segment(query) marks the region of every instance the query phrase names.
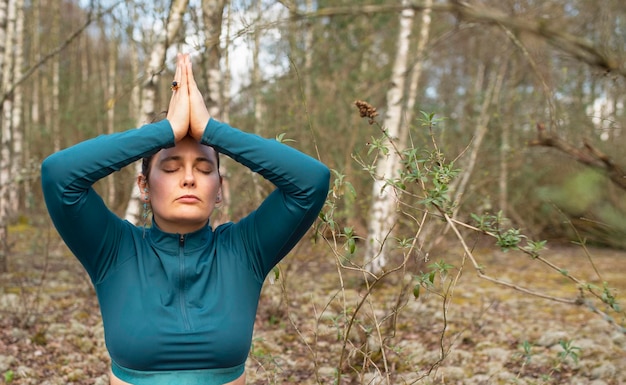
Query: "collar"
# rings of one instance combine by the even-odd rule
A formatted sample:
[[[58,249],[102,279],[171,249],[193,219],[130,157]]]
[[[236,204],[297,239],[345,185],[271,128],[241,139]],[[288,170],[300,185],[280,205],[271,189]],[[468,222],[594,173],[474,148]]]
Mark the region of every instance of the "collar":
[[[147,232],[147,237],[152,245],[157,248],[170,253],[177,253],[181,246],[190,251],[204,247],[209,242],[213,235],[213,231],[208,222],[203,228],[202,228],[194,232],[185,234],[173,233],[168,233],[161,230],[153,219],[152,225]]]

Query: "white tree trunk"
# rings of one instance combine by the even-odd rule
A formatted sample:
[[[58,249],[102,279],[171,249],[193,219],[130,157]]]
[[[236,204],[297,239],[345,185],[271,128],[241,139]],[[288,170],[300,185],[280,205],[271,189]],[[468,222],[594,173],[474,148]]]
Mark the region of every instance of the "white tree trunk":
[[[53,152],[58,152],[61,148],[60,119],[61,114],[59,112],[60,100],[60,55],[56,55],[52,60],[52,82],[51,115],[51,125],[50,130],[53,143]],[[52,17],[53,18],[51,35],[55,45],[59,45],[62,39],[60,30],[61,16],[61,2],[57,1],[51,1]]]
[[[407,98],[405,118],[406,124],[402,124],[403,130],[402,128],[401,138],[406,138],[408,135],[409,129],[413,120],[414,108],[419,90],[419,84],[422,72],[423,72],[424,56],[430,35],[431,17],[433,0],[425,0],[423,5],[427,8],[422,13],[421,23],[420,28],[415,56],[416,61],[411,72],[411,78]]]
[[[165,62],[167,48],[172,44],[174,39],[182,25],[183,17],[188,5],[188,0],[173,0],[171,6],[165,35],[155,44],[145,71],[145,80],[142,85],[141,96],[141,103],[140,116],[138,117],[136,126],[138,127],[151,122],[155,114],[155,109],[157,90],[160,78],[160,74]],[[140,191],[133,187],[130,200],[125,213],[125,219],[133,223],[140,223],[142,216],[142,205],[140,199]],[[138,175],[141,171],[141,162],[136,162],[135,169]]]
[[[41,124],[41,117],[40,113],[41,109],[40,100],[41,73],[32,74],[33,80],[30,92],[31,96],[30,109],[30,123],[24,126],[24,137],[31,138],[31,133],[39,128]],[[31,29],[29,33],[32,41],[31,46],[31,50],[29,56],[36,62],[40,62],[41,52],[41,46],[40,35],[38,32],[41,18],[40,5],[40,0],[34,0],[32,3],[32,22],[29,26]],[[33,197],[33,189],[34,181],[30,181],[24,184],[24,195],[27,210],[32,208]],[[25,145],[23,149],[24,154],[23,158],[30,166],[32,162],[31,160],[30,145]]]
[[[376,166],[376,178],[373,184],[372,199],[368,222],[368,233],[365,256],[366,269],[375,274],[381,271],[387,260],[388,238],[392,231],[395,224],[396,212],[396,192],[392,186],[386,186],[387,180],[394,179],[398,176],[399,155],[391,148],[387,155],[380,154]],[[414,10],[406,8],[402,12],[400,18],[400,24],[398,40],[398,47],[393,67],[390,87],[387,93],[387,112],[382,126],[387,130],[388,137],[395,141],[400,139],[402,120],[404,109],[404,91],[407,80],[407,72],[409,64],[409,50],[411,33],[414,17]],[[408,0],[403,0],[404,5],[408,4]]]
[[[262,78],[259,60],[261,31],[259,28],[255,28],[253,31],[252,66],[251,84],[253,91],[254,132],[258,135],[262,136],[265,129],[263,125],[264,121],[264,110],[261,101],[261,94]],[[253,172],[249,171],[254,188],[255,204],[259,205],[262,201],[262,189],[260,175]],[[257,20],[260,20],[261,14],[261,2],[257,2],[253,11]]]
[[[225,5],[225,0],[202,0],[202,4],[203,22],[206,33],[205,42],[207,65],[205,65],[205,73],[207,89],[204,93],[208,110],[211,115],[218,119],[224,119],[221,115],[222,105],[222,73],[220,69],[221,53],[220,39],[221,35],[223,14]]]
[[[19,188],[23,185],[24,175],[19,175],[23,172],[24,166],[23,151],[23,143],[24,139],[22,123],[23,97],[23,90],[21,86],[16,86],[13,91],[13,110],[11,114],[11,136],[12,154],[10,174],[12,182],[8,184],[9,208],[10,217],[16,216],[20,207],[22,196],[19,192]],[[14,66],[12,73],[12,79],[21,79],[22,73],[24,54],[23,50],[24,42],[24,0],[16,0],[16,8]]]
[[[225,111],[225,95],[228,95],[229,89],[224,84],[221,67],[222,54],[221,39],[224,9],[226,4],[226,0],[202,0],[202,6],[203,22],[206,33],[205,39],[206,55],[206,62],[204,67],[206,82],[206,90],[204,90],[205,101],[210,114],[217,119],[225,120],[227,116],[227,111]],[[230,220],[230,196],[228,175],[225,171],[225,159],[221,159],[220,171],[222,178],[222,201],[217,211],[211,220],[212,227],[215,227]]]
[[[6,23],[5,39],[4,43],[5,49],[2,72],[2,119],[0,123],[2,129],[0,135],[1,140],[0,149],[0,223],[6,226],[9,220],[12,215],[10,201],[10,187],[14,182],[14,177],[11,173],[12,169],[12,142],[13,138],[12,125],[13,123],[12,116],[14,104],[14,94],[7,95],[12,85],[11,81],[16,58],[14,54],[16,33],[16,18],[17,12],[15,0],[11,0],[8,4]]]
[[[3,98],[2,105],[2,116],[0,116],[0,226],[0,272],[6,272],[8,269],[8,263],[7,259],[9,250],[8,237],[8,219],[9,213],[8,198],[8,188],[10,181],[10,145],[11,141],[10,122],[11,103],[10,98],[5,96],[9,87],[8,78],[10,76],[12,52],[12,46],[15,16],[15,5],[13,1],[4,0],[0,0],[0,74],[1,94]]]

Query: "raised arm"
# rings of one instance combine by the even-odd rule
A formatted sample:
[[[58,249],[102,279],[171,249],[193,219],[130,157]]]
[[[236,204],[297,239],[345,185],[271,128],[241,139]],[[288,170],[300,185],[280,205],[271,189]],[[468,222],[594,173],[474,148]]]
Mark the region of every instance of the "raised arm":
[[[141,158],[153,154],[162,148],[174,146],[175,141],[172,129],[168,120],[163,121],[120,133],[100,136],[83,142],[49,156],[42,164],[41,177],[44,196],[49,213],[58,231],[68,246],[81,262],[94,281],[98,281],[116,257],[117,246],[124,233],[123,228],[130,225],[120,219],[106,207],[104,203],[92,187],[95,182]]]
[[[123,229],[129,226],[107,209],[102,200],[91,186],[100,179],[143,157],[154,154],[161,149],[173,146],[189,134],[189,90],[186,73],[188,56],[178,54],[174,78],[177,83],[177,89],[173,91],[169,104],[166,120],[137,129],[115,134],[98,137],[78,144],[48,157],[42,164],[42,183],[45,200],[52,219],[60,234],[68,246],[84,266],[94,281],[98,281],[117,257],[117,246],[121,238],[129,233]]]
[[[272,182],[277,188],[264,201],[257,210],[235,225],[240,229],[256,272],[261,279],[283,258],[304,235],[316,218],[324,203],[328,193],[330,173],[328,168],[317,160],[273,139],[267,139],[235,129],[224,123],[211,119],[207,125],[202,142],[208,144]]]
[[[328,168],[319,161],[275,140],[265,139],[253,134],[243,132],[211,118],[194,78],[191,62],[187,60],[186,67],[190,99],[190,135],[204,144],[210,145],[253,171],[258,173],[273,183],[278,188],[267,197],[260,207],[234,226],[245,245],[248,260],[260,281],[291,250],[307,231],[316,218],[324,203],[328,192],[330,174]]]

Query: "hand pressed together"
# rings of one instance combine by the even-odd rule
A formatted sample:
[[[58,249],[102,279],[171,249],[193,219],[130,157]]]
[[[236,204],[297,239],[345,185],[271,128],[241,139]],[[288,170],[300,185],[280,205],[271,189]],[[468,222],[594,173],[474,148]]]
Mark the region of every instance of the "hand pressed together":
[[[193,73],[191,60],[189,54],[179,54],[177,56],[177,62],[174,80],[177,86],[173,90],[168,109],[167,118],[171,125],[173,130],[176,142],[178,142],[188,135],[200,142],[205,128],[210,118],[210,115],[204,101],[204,99],[196,83]]]

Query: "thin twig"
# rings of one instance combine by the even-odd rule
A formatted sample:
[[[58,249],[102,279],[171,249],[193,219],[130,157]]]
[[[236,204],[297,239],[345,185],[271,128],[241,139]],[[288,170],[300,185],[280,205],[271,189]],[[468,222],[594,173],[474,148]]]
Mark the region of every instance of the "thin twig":
[[[75,31],[62,43],[44,56],[37,62],[22,74],[22,76],[10,85],[2,96],[2,100],[0,102],[0,106],[10,97],[16,88],[29,78],[33,73],[51,59],[59,54],[84,32],[91,24],[112,11],[120,4],[124,3],[124,0],[119,0],[118,2],[100,12],[94,16],[91,9],[87,15],[87,21]]]

